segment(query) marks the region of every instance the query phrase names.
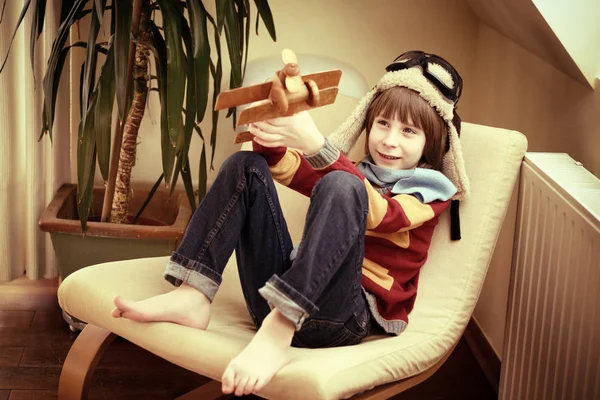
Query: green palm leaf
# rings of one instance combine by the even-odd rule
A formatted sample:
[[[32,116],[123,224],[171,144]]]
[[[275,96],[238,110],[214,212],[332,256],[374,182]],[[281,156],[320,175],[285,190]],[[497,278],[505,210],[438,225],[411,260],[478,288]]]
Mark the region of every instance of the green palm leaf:
[[[193,53],[196,93],[196,121],[201,122],[204,118],[208,102],[210,53],[211,52],[207,28],[207,21],[208,17],[205,8],[200,0],[187,0],[188,10],[190,17],[190,23],[193,39]]]
[[[264,23],[273,41],[276,41],[276,33],[272,14],[267,0],[254,0],[258,10],[258,12]],[[256,31],[257,36],[258,34],[258,20],[257,18]]]
[[[34,9],[33,21],[31,26],[30,43],[30,59],[31,63],[32,71],[34,71],[34,62],[35,46],[38,39],[40,35],[43,30],[45,15],[46,4],[46,0],[38,0]],[[35,82],[35,72],[34,74],[34,84]]]
[[[147,206],[154,195],[163,179],[164,175],[162,173],[151,189],[148,195],[137,214],[136,215],[133,219],[131,223],[131,224],[135,224],[137,220],[141,215]]]
[[[86,113],[89,117],[85,119],[85,126],[83,118],[80,122],[79,129],[77,154],[78,172],[78,184],[81,188],[81,191],[85,191],[86,184],[90,175],[95,168],[95,164],[91,163],[92,156],[95,152],[96,139],[95,134],[95,120],[93,117],[94,109],[98,100],[97,92],[94,92],[91,97],[90,101],[90,105]]]
[[[195,122],[196,102],[197,100],[195,78],[195,65],[193,57],[193,48],[191,32],[184,19],[182,22],[182,32],[187,54],[186,61],[187,66],[186,71],[187,76],[186,97],[185,119],[184,132],[184,137],[181,150],[178,157],[180,158],[182,154],[188,154],[194,126]],[[181,167],[186,168],[185,160]]]
[[[100,26],[102,26],[103,16],[106,3],[106,0],[95,0],[95,8],[96,16],[100,23]]]
[[[31,0],[26,0],[23,7],[19,17],[18,20],[17,24],[13,32],[13,34],[9,43],[8,50],[5,58],[0,69],[0,73],[1,73],[5,66],[9,56],[13,41],[20,26],[31,3]],[[4,8],[3,6],[2,15],[4,12]]]
[[[65,20],[75,4],[79,1],[77,0],[62,0],[61,7],[60,20],[59,20],[61,25]]]
[[[184,181],[184,186],[192,211],[195,211],[196,207],[193,187],[190,169],[189,160],[187,154],[183,154],[183,164],[187,165],[181,168],[181,174],[183,183]]]
[[[77,201],[77,205],[79,216],[80,224],[82,229],[85,233],[86,228],[93,197],[93,185],[95,173],[95,168],[92,168],[87,181],[84,186],[78,186]],[[92,165],[95,165],[96,161],[96,154],[95,150],[94,150],[90,160]]]
[[[111,41],[111,44],[99,77],[96,91],[98,98],[93,115],[96,132],[96,142],[98,163],[104,181],[108,180],[110,153],[112,114],[116,88],[114,74],[114,42]]]
[[[198,196],[198,200],[201,201],[205,197],[207,190],[207,171],[206,154],[206,150],[204,142],[203,144],[199,167],[199,181]]]
[[[167,80],[166,76],[167,62],[167,51],[166,44],[158,28],[153,21],[149,21],[152,34],[152,51],[155,56],[155,63],[157,71],[158,90],[161,103],[161,118],[160,122],[161,130],[161,145],[163,172],[166,183],[169,183],[166,177],[171,177],[175,161],[176,149],[172,144],[169,137],[168,122],[168,111],[165,105],[167,97]]]
[[[225,29],[226,41],[228,45],[228,50],[231,66],[231,79],[234,84],[229,87],[240,87],[242,82],[241,71],[241,56],[242,58],[240,40],[242,36],[240,34],[240,22],[236,10],[234,0],[221,0],[226,3],[225,10]]]
[[[220,44],[220,37],[217,31],[217,26],[213,18],[208,13],[207,16],[208,19],[214,27],[214,39],[217,56],[216,67],[212,60],[210,62],[210,71],[213,78],[213,96],[212,125],[210,141],[212,148],[210,167],[213,168],[216,140],[219,112],[214,109],[217,97],[220,92],[222,77],[221,49]]]
[[[199,169],[198,180],[199,178],[198,187],[198,199],[200,203],[206,194],[207,188],[207,173],[206,150],[206,142],[201,129],[199,125],[196,125],[194,128],[198,134],[203,143],[201,152],[201,156],[199,165]]]
[[[216,33],[221,34],[224,24],[226,11],[227,3],[230,0],[215,0],[216,6],[217,23],[216,23],[215,27]]]
[[[77,15],[86,4],[88,0],[77,0],[61,24],[58,31],[57,36],[53,43],[51,54],[48,61],[48,65],[46,73],[43,79],[44,97],[44,101],[46,109],[48,130],[52,131],[55,112],[55,107],[56,99],[60,77],[60,73],[56,74],[61,55],[62,50],[69,36],[70,28],[76,19]]]
[[[59,77],[62,70],[65,61],[69,51],[73,47],[79,47],[86,48],[87,44],[84,42],[77,42],[72,45],[66,47],[62,50],[59,58],[59,62],[57,66],[57,70]],[[49,134],[50,139],[52,143],[52,135],[48,127],[47,123],[48,121],[46,108],[46,104],[44,102],[43,106],[42,117],[42,126],[40,135],[37,141],[40,141],[45,134]]]
[[[102,21],[106,0],[96,0],[96,6],[101,8],[96,13],[92,13],[90,27],[88,33],[87,48],[86,57],[84,63],[83,79],[81,87],[82,94],[81,99],[81,110],[87,110],[91,94],[94,89],[95,83],[97,53],[95,47],[97,38]],[[83,113],[83,126],[85,126],[85,119],[88,113]]]
[[[95,121],[93,114],[98,97],[95,91],[90,98],[90,106],[86,111],[85,126],[82,118],[79,127],[79,131],[77,145],[77,172],[78,192],[77,201],[82,230],[85,230],[92,197],[93,180],[95,172],[96,158],[96,152]]]
[[[174,172],[174,173],[170,188],[169,196],[172,196],[176,188],[176,187],[181,170],[181,166],[182,160],[181,153],[179,153],[175,167]]]
[[[244,0],[245,9],[247,10],[245,25],[245,39],[243,43],[242,42],[242,47],[244,54],[243,68],[242,75],[242,84],[244,79],[246,71],[247,62],[249,50],[250,28],[250,20],[251,20],[249,0]],[[236,114],[234,112],[234,119]]]
[[[119,119],[123,121],[130,104],[132,95],[125,101],[127,80],[130,40],[131,23],[132,17],[132,3],[129,1],[113,1],[113,12],[115,20],[114,26],[115,36],[114,42],[115,50],[115,74]]]
[[[167,94],[166,99],[162,99],[162,107],[166,106],[168,114],[168,122],[169,138],[173,145],[177,143],[179,128],[181,121],[181,111],[183,104],[185,89],[185,69],[186,65],[182,42],[182,35],[181,20],[183,16],[182,12],[170,0],[158,0],[157,2],[163,14],[164,30],[165,39],[167,50],[167,69],[166,73],[167,81]],[[165,174],[165,180],[169,176]]]

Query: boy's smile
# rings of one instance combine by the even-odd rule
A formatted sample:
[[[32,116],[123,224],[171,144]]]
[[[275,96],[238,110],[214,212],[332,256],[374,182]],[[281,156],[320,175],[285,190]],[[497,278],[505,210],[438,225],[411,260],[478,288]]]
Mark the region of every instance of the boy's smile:
[[[391,160],[396,160],[401,158],[399,157],[397,157],[391,156],[378,152],[380,156],[386,159]]]
[[[415,126],[410,118],[406,123],[400,121],[396,119],[387,119],[381,116],[377,116],[374,121],[369,134],[368,144],[369,152],[374,162],[378,165],[382,167],[394,169],[412,169],[416,167],[421,159],[425,145],[426,136],[423,130]]]

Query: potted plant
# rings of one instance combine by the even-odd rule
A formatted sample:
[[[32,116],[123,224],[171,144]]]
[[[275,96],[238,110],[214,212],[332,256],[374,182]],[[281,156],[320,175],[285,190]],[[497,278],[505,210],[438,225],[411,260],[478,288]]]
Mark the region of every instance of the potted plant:
[[[82,267],[106,261],[171,254],[181,237],[197,203],[205,195],[208,163],[212,169],[219,112],[209,110],[209,84],[213,87],[212,104],[221,90],[222,74],[221,38],[224,32],[231,68],[229,88],[241,86],[247,61],[251,15],[250,0],[215,0],[215,18],[210,14],[201,0],[62,0],[59,28],[50,53],[42,86],[44,99],[42,137],[47,134],[51,140],[57,93],[62,69],[69,52],[75,48],[84,48],[86,55],[81,71],[80,99],[81,119],[78,131],[77,164],[77,184],[62,186],[40,220],[41,229],[50,232],[58,259],[61,278]],[[163,172],[151,189],[137,190],[132,197],[131,172],[136,156],[137,133],[145,111],[147,98],[152,95],[159,95],[161,107],[160,125]],[[36,41],[44,26],[46,0],[32,0],[25,3],[15,30],[19,28],[28,9],[32,7],[31,41],[32,63]],[[197,189],[193,187],[188,153],[194,132],[203,142]],[[254,0],[257,9],[256,34],[260,16],[272,39],[276,40],[273,20],[267,0]],[[84,19],[90,19],[87,40],[67,45],[70,29]],[[210,165],[206,153],[206,139],[198,125],[208,115],[212,120]],[[105,185],[99,189],[93,187],[97,163]],[[185,196],[174,191],[179,177],[184,182]],[[115,126],[111,127],[115,99],[117,113]],[[149,71],[153,57],[156,73]],[[229,110],[228,117],[235,119],[235,110]],[[0,69],[0,74],[8,58],[7,53]],[[100,41],[100,31],[109,39]],[[114,129],[114,139],[111,147],[111,134]],[[164,180],[165,188],[157,190]]]

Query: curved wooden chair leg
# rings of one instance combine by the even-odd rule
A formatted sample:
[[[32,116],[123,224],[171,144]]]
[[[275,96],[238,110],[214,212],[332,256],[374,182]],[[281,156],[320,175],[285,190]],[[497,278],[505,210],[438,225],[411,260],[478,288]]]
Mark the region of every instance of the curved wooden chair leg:
[[[104,352],[116,337],[114,333],[102,328],[88,324],[79,335],[71,347],[64,363],[59,380],[58,395],[58,400],[70,400],[87,399],[90,381],[97,365]]]

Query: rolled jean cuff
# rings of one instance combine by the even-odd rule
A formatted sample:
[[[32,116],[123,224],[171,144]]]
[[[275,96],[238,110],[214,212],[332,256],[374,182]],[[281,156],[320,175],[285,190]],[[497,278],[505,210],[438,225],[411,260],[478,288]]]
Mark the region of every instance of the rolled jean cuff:
[[[282,280],[277,275],[273,275],[259,291],[261,295],[268,303],[271,308],[275,307],[288,319],[295,325],[296,332],[300,329],[306,318],[318,312],[319,308],[313,303]]]
[[[164,278],[169,282],[175,286],[179,286],[184,282],[189,285],[202,292],[212,302],[219,288],[222,281],[221,275],[197,261],[193,260],[174,252],[171,257],[163,274]]]

